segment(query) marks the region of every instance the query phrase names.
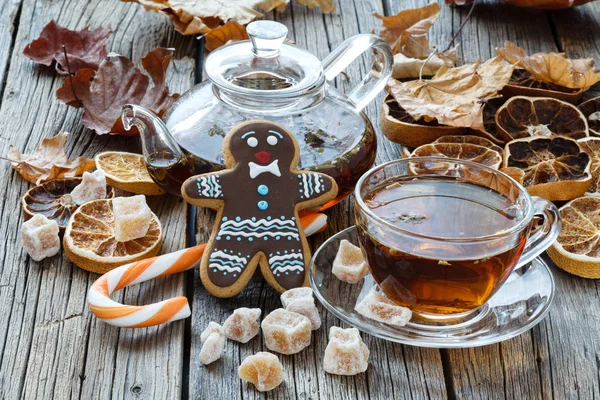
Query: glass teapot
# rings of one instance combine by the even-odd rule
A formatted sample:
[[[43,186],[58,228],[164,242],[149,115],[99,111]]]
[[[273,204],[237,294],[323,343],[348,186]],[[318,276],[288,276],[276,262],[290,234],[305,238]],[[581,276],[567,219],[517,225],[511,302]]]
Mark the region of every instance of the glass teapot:
[[[251,40],[232,43],[215,50],[207,57],[204,70],[209,79],[183,94],[164,115],[163,120],[150,111],[138,105],[127,105],[123,107],[122,117],[125,128],[138,127],[148,171],[155,181],[168,192],[179,195],[181,184],[190,176],[214,171],[224,168],[222,144],[225,134],[237,124],[254,119],[270,120],[285,127],[295,135],[300,147],[300,168],[326,173],[336,180],[339,187],[338,198],[325,206],[329,206],[350,194],[360,176],[372,166],[376,152],[376,136],[371,123],[362,110],[384,87],[392,71],[393,56],[388,45],[378,37],[370,34],[357,35],[346,40],[321,62],[312,53],[293,45],[284,43],[288,29],[276,21],[256,21],[246,27]],[[334,78],[357,57],[367,50],[372,50],[372,70],[347,97],[326,83]]]

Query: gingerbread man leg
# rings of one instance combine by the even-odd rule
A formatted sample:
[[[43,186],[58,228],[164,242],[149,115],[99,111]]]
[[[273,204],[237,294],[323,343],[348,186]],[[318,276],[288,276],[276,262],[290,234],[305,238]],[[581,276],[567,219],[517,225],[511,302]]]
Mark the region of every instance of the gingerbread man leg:
[[[273,280],[280,286],[287,290],[293,288],[307,285],[307,276],[306,266],[309,265],[309,254],[305,253],[302,241],[282,241],[273,250],[265,254],[268,267],[268,271],[262,270],[264,276],[269,280]]]

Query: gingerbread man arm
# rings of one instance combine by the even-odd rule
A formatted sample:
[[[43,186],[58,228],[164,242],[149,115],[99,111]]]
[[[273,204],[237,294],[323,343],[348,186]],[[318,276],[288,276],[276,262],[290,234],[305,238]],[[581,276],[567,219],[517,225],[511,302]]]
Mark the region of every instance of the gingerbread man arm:
[[[222,182],[222,178],[227,173],[223,172],[218,173],[213,173],[195,176],[190,178],[184,183],[182,192],[187,199],[194,200],[224,200],[224,192]]]
[[[337,185],[334,179],[325,174],[313,172],[303,172],[298,172],[297,178],[298,188],[297,196],[298,202],[303,202],[312,200],[323,197],[324,202],[334,198],[337,194]]]

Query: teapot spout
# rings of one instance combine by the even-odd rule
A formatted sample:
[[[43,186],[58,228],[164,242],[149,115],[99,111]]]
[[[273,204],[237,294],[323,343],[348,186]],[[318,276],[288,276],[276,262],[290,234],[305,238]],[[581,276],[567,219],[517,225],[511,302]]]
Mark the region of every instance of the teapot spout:
[[[121,118],[125,129],[130,130],[134,125],[139,130],[143,154],[147,169],[154,181],[166,191],[179,196],[181,183],[194,174],[193,164],[187,158],[160,117],[151,111],[139,105],[127,104],[122,109]],[[177,176],[171,176],[177,171]]]

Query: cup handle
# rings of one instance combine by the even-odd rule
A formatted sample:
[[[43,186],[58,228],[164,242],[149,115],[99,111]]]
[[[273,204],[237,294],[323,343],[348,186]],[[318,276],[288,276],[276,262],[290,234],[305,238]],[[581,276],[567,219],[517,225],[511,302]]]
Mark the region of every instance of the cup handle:
[[[559,210],[553,203],[541,197],[533,196],[534,216],[543,217],[543,225],[532,235],[526,241],[525,249],[520,258],[517,269],[527,264],[537,257],[553,244],[560,232],[561,224]]]
[[[363,79],[361,83],[348,94],[348,99],[354,106],[356,111],[360,112],[368,103],[374,99],[377,95],[385,86],[392,73],[393,67],[393,55],[388,44],[377,36],[370,34],[360,34],[346,40],[329,54],[322,62],[326,80],[331,81],[353,61],[360,55],[371,48],[373,55],[373,60],[371,70]]]

